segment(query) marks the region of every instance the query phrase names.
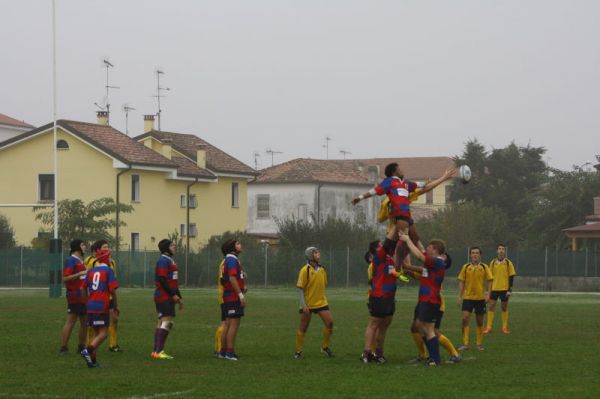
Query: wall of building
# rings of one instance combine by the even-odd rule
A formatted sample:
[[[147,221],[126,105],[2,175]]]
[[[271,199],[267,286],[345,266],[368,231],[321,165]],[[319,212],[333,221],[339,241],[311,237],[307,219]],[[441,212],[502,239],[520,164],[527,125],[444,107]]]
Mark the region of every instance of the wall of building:
[[[250,184],[248,186],[248,232],[254,234],[276,234],[278,230],[275,220],[290,218],[303,219],[303,210],[305,205],[307,210],[307,220],[312,221],[311,214],[316,218],[319,209],[321,220],[325,220],[328,216],[356,221],[364,221],[375,223],[376,213],[382,198],[367,199],[356,206],[351,205],[351,199],[368,190],[369,186],[325,184],[321,186],[319,195],[319,184]],[[269,206],[270,214],[268,218],[258,218],[257,199],[258,194],[269,194]],[[320,196],[320,207],[316,204]]]
[[[175,231],[180,232],[180,224],[186,224],[186,209],[181,207],[180,195],[185,194],[188,182],[168,179],[169,173],[164,171],[132,170],[120,175],[121,203],[134,205],[134,212],[127,214],[122,213],[121,218],[127,225],[120,229],[121,242],[125,249],[131,245],[131,233],[139,233],[140,248],[154,249],[160,239]],[[58,199],[80,199],[86,203],[102,197],[116,198],[116,176],[119,170],[114,168],[112,159],[73,136],[59,129],[58,138],[66,140],[70,149],[57,151],[59,160]],[[216,182],[194,184],[189,191],[197,196],[198,207],[190,210],[190,223],[197,223],[198,236],[190,239],[190,247],[197,248],[211,236],[229,230],[245,230],[247,220],[246,179],[222,177]],[[38,174],[53,174],[52,133],[47,133],[0,151],[0,186],[0,203],[39,203]],[[15,231],[18,245],[29,245],[42,226],[35,218],[32,208],[0,208],[0,212],[8,217]],[[140,176],[140,202],[132,202],[132,174]],[[231,208],[231,182],[237,182],[239,186],[239,207]]]

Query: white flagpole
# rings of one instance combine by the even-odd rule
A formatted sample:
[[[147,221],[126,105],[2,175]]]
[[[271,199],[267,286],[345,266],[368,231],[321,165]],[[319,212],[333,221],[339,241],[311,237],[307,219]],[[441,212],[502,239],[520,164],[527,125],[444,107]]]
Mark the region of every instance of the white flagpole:
[[[58,239],[58,230],[59,226],[58,213],[58,161],[56,145],[57,139],[57,88],[56,55],[56,1],[52,0],[52,35],[53,57],[53,142],[52,140],[54,163],[54,239]]]

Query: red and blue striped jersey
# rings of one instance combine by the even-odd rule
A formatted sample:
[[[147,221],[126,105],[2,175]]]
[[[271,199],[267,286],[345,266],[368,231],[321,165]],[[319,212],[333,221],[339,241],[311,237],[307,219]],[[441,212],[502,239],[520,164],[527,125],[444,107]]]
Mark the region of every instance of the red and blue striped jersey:
[[[245,286],[244,275],[241,263],[240,263],[238,257],[232,254],[228,254],[224,260],[224,267],[221,280],[223,285],[222,298],[222,302],[234,302],[239,300],[238,296],[231,285],[230,278],[232,276],[236,278],[240,289],[243,293]]]
[[[419,298],[419,302],[426,302],[434,304],[442,304],[442,298],[440,293],[446,270],[446,264],[443,258],[437,257],[433,258],[425,254],[425,259],[423,266],[427,269],[427,273],[423,273],[420,280]]]
[[[397,286],[394,261],[390,254],[385,251],[384,247],[380,244],[377,249],[375,254],[372,259],[373,266],[372,270],[371,289],[369,295],[376,298],[394,298],[395,296]]]
[[[100,264],[88,270],[84,284],[87,288],[88,295],[87,308],[87,312],[90,313],[105,314],[109,312],[110,295],[110,291],[118,289],[118,282],[112,269],[105,264]]]
[[[173,301],[172,296],[160,285],[160,277],[164,277],[166,279],[167,285],[172,292],[179,292],[178,281],[178,269],[174,260],[169,256],[162,254],[157,262],[155,270],[155,288],[154,299],[155,303],[162,303],[168,301]]]
[[[395,217],[402,216],[407,217],[411,217],[410,208],[410,193],[414,192],[421,185],[411,181],[403,180],[396,176],[384,178],[374,189],[375,193],[380,196],[386,194],[389,199],[389,210],[390,216]]]
[[[82,304],[86,303],[87,299],[84,295],[84,284],[85,276],[81,276],[80,278],[65,282],[66,296],[68,304]],[[63,267],[63,278],[80,272],[86,270],[83,260],[74,255],[72,255],[64,260]]]

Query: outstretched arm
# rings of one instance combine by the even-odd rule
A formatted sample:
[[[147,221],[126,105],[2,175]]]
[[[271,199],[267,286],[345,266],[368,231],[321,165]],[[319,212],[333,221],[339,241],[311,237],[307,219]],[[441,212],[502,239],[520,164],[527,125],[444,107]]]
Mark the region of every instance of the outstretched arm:
[[[456,168],[451,168],[453,169],[447,169],[442,176],[439,177],[439,178],[432,181],[428,181],[423,188],[421,194],[428,192],[432,190],[439,185],[449,179],[453,176],[456,170]]]
[[[377,195],[375,189],[372,189],[352,199],[352,204],[355,205],[360,201],[363,199],[369,198],[373,196]]]

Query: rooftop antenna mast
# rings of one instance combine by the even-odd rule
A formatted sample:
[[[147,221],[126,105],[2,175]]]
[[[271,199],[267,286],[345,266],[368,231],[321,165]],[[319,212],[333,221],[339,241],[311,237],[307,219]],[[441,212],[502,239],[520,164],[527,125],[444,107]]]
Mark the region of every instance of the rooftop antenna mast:
[[[158,102],[158,110],[157,114],[158,124],[158,129],[160,132],[161,128],[161,115],[162,111],[161,106],[161,101],[160,99],[166,96],[162,95],[161,96],[161,91],[170,91],[170,87],[161,87],[160,84],[160,76],[165,74],[165,73],[161,68],[157,68],[155,72],[157,77],[157,94],[153,97],[156,97]]]
[[[331,141],[331,137],[327,136],[325,138],[326,143],[322,146],[326,149],[326,159],[328,160],[329,145],[329,141]]]
[[[126,134],[129,135],[128,130],[128,115],[130,111],[137,110],[128,104],[127,103],[123,105],[123,111],[125,112],[126,126]]]
[[[104,108],[95,103],[97,106],[103,110],[105,109],[107,113],[107,121],[110,126],[110,110],[109,93],[109,89],[121,89],[117,86],[111,86],[109,83],[109,69],[115,67],[107,58],[103,58],[102,61],[103,65],[106,69],[106,83],[105,87],[106,91],[105,99],[105,103]]]
[[[254,151],[253,155],[254,155],[255,170],[258,170],[258,159],[260,156],[260,152],[258,151]]]
[[[346,159],[346,155],[349,154],[353,154],[350,152],[342,149],[339,151],[343,156],[344,161]]]
[[[274,155],[277,154],[281,154],[284,152],[274,150],[272,149],[268,149],[265,151],[268,155],[269,153],[271,156],[272,163],[271,166],[274,166]]]

